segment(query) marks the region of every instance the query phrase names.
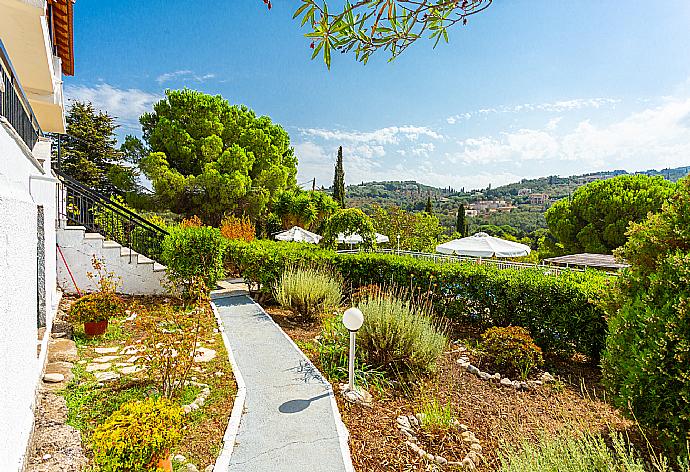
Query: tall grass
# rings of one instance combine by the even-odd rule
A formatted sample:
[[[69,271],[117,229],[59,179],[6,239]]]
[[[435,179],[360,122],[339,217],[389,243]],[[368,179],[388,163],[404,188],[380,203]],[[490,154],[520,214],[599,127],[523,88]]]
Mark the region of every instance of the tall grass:
[[[602,436],[587,433],[582,438],[577,438],[562,436],[551,439],[543,439],[536,445],[525,441],[519,448],[508,447],[498,452],[501,465],[500,472],[649,472],[653,471],[660,472],[672,471],[665,459],[655,460],[653,465],[647,467],[633,447],[625,441],[621,434],[613,433],[610,438],[610,447]]]
[[[455,415],[450,401],[444,404],[440,402],[437,398],[433,398],[423,403],[419,411],[423,414],[421,424],[424,429],[429,431],[436,432],[445,431],[455,426]]]
[[[423,372],[434,371],[437,360],[449,341],[432,317],[430,305],[417,300],[407,298],[402,293],[377,293],[360,301],[358,306],[364,315],[364,323],[358,334],[358,343],[363,351],[368,363],[398,373]]]
[[[281,276],[274,287],[273,293],[276,300],[280,305],[304,316],[311,317],[328,309],[338,307],[343,299],[342,286],[342,279],[327,269],[307,267],[287,268]]]

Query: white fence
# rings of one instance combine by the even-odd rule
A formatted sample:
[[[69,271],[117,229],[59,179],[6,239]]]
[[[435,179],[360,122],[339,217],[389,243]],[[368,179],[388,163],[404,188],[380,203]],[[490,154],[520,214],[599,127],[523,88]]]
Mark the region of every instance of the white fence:
[[[492,258],[489,259],[466,256],[419,252],[388,249],[380,249],[375,252],[380,253],[414,257],[420,259],[431,261],[438,263],[447,263],[470,262],[478,264],[485,264],[494,266],[500,269],[533,269],[537,268],[546,270],[553,275],[557,275],[562,272],[568,271],[583,272],[585,269],[574,267],[566,267],[550,265],[519,262]],[[339,253],[345,254],[362,252],[361,250],[355,249],[336,251]],[[618,275],[614,271],[610,275]]]

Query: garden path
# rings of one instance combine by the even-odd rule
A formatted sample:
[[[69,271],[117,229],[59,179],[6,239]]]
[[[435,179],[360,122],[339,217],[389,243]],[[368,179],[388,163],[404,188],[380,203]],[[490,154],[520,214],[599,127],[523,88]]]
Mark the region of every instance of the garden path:
[[[246,386],[246,399],[229,464],[228,471],[251,472],[255,471],[288,472],[300,471],[327,472],[353,471],[347,440],[347,431],[340,418],[331,386],[279,326],[248,295],[228,296],[218,292],[213,297],[238,368]]]

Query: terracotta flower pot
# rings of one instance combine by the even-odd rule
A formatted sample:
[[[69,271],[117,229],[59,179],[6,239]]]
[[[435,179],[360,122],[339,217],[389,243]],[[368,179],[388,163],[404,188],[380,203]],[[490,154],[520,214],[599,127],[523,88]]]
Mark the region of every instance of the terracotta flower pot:
[[[108,325],[108,320],[96,322],[84,322],[84,330],[87,337],[92,337],[99,336],[105,333],[107,329]]]
[[[152,459],[152,463],[155,463],[159,469],[161,469],[167,472],[172,472],[172,465],[170,457],[170,450],[165,450],[160,456],[156,456]]]

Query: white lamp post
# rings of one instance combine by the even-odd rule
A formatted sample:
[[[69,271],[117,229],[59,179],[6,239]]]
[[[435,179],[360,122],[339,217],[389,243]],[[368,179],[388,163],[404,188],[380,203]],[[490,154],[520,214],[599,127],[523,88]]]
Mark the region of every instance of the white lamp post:
[[[353,307],[346,310],[343,315],[343,323],[350,333],[349,364],[349,379],[348,390],[354,392],[354,371],[355,349],[355,343],[356,333],[362,326],[364,319],[363,313],[357,308]]]

